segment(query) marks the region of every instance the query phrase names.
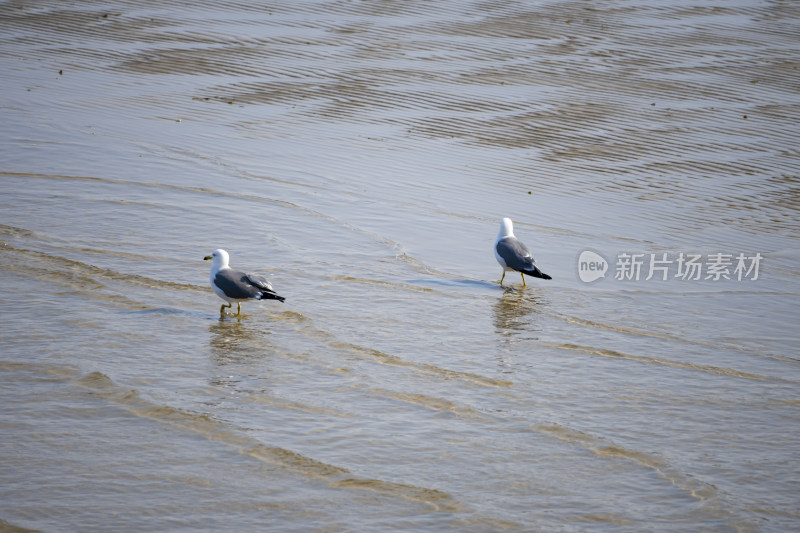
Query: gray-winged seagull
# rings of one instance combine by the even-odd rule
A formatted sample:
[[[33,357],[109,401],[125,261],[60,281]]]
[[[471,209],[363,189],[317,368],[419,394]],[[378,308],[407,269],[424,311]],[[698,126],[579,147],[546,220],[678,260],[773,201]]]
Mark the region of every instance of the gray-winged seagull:
[[[229,255],[224,249],[218,249],[213,251],[211,255],[205,257],[204,260],[212,260],[210,276],[211,287],[220,298],[228,302],[228,305],[223,304],[220,309],[220,313],[224,312],[225,307],[231,308],[233,302],[237,302],[237,316],[241,311],[241,302],[252,299],[259,300],[272,299],[284,302],[284,298],[275,293],[271,285],[265,278],[231,269],[229,265]]]
[[[527,274],[531,276],[547,280],[553,279],[550,276],[542,272],[536,264],[528,248],[514,236],[512,222],[510,218],[502,218],[500,229],[495,244],[495,256],[498,262],[503,268],[503,273],[500,281],[501,287],[506,272],[511,271],[521,272],[523,285],[526,286],[524,275]]]

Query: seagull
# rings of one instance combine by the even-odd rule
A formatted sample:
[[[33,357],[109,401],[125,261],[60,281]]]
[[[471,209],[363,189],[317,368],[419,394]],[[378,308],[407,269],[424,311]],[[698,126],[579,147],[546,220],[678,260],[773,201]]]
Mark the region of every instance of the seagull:
[[[503,218],[501,222],[500,229],[495,244],[495,256],[498,262],[503,268],[503,273],[500,281],[501,287],[506,272],[511,271],[516,271],[521,273],[523,286],[526,286],[524,275],[526,274],[547,280],[553,279],[550,276],[542,272],[536,264],[528,248],[514,236],[512,222],[510,218]]]
[[[284,302],[284,298],[275,293],[271,285],[265,278],[231,269],[229,265],[229,255],[224,249],[218,249],[213,251],[211,255],[204,257],[204,260],[212,260],[210,275],[211,287],[217,295],[228,303],[221,306],[219,313],[223,313],[225,308],[231,308],[233,301],[237,303],[237,316],[241,313],[241,301],[253,299],[257,300],[272,299]]]

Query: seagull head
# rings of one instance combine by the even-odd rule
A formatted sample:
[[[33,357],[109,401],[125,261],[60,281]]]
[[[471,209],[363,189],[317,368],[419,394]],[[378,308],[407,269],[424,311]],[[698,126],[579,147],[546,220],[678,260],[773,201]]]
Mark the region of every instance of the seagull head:
[[[229,255],[225,250],[221,249],[216,249],[209,255],[203,258],[206,260],[212,260],[212,269],[217,270],[228,267],[229,261]]]
[[[511,219],[506,217],[501,220],[500,229],[498,236],[498,240],[505,237],[514,236],[513,229],[513,225]]]

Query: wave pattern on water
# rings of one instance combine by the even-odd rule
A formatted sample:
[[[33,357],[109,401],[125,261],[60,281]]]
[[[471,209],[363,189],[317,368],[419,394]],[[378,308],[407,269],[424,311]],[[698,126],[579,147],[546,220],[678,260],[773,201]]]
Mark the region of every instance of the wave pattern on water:
[[[206,415],[190,413],[167,406],[154,404],[141,397],[135,389],[130,389],[117,385],[107,376],[97,371],[75,379],[75,384],[84,388],[108,401],[117,403],[136,416],[147,418],[200,434],[209,439],[220,442],[256,459],[280,466],[304,475],[322,478],[335,488],[370,490],[389,495],[416,500],[430,505],[436,510],[455,510],[455,504],[450,495],[434,490],[371,479],[357,479],[346,469],[320,462],[296,452],[277,447],[268,446]]]
[[[0,527],[164,530],[203,526],[284,531],[723,530],[797,529],[797,489],[785,468],[798,454],[797,345],[800,125],[800,7],[792,2],[730,3],[582,1],[303,2],[115,0],[103,3],[10,0],[0,4],[2,98],[0,134],[0,302],[8,309],[0,335],[1,455],[20,460],[0,471]],[[752,283],[580,283],[574,257],[582,250],[764,254],[762,278]],[[287,300],[282,306],[247,301],[242,317],[220,314],[202,257],[219,246],[232,252],[233,266],[264,271]],[[510,216],[552,281],[500,287],[492,244],[500,216]],[[86,504],[101,486],[116,514]]]

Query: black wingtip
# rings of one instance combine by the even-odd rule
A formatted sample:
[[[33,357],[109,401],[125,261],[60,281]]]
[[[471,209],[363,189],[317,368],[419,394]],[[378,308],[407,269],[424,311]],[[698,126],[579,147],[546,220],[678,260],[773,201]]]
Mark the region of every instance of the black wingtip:
[[[262,300],[266,300],[269,299],[273,300],[277,300],[282,303],[285,301],[285,298],[276,294],[276,293],[264,291],[264,293],[263,291],[258,299]]]
[[[550,275],[546,274],[537,268],[535,268],[532,270],[524,273],[530,276],[546,280],[551,280],[552,278]]]

